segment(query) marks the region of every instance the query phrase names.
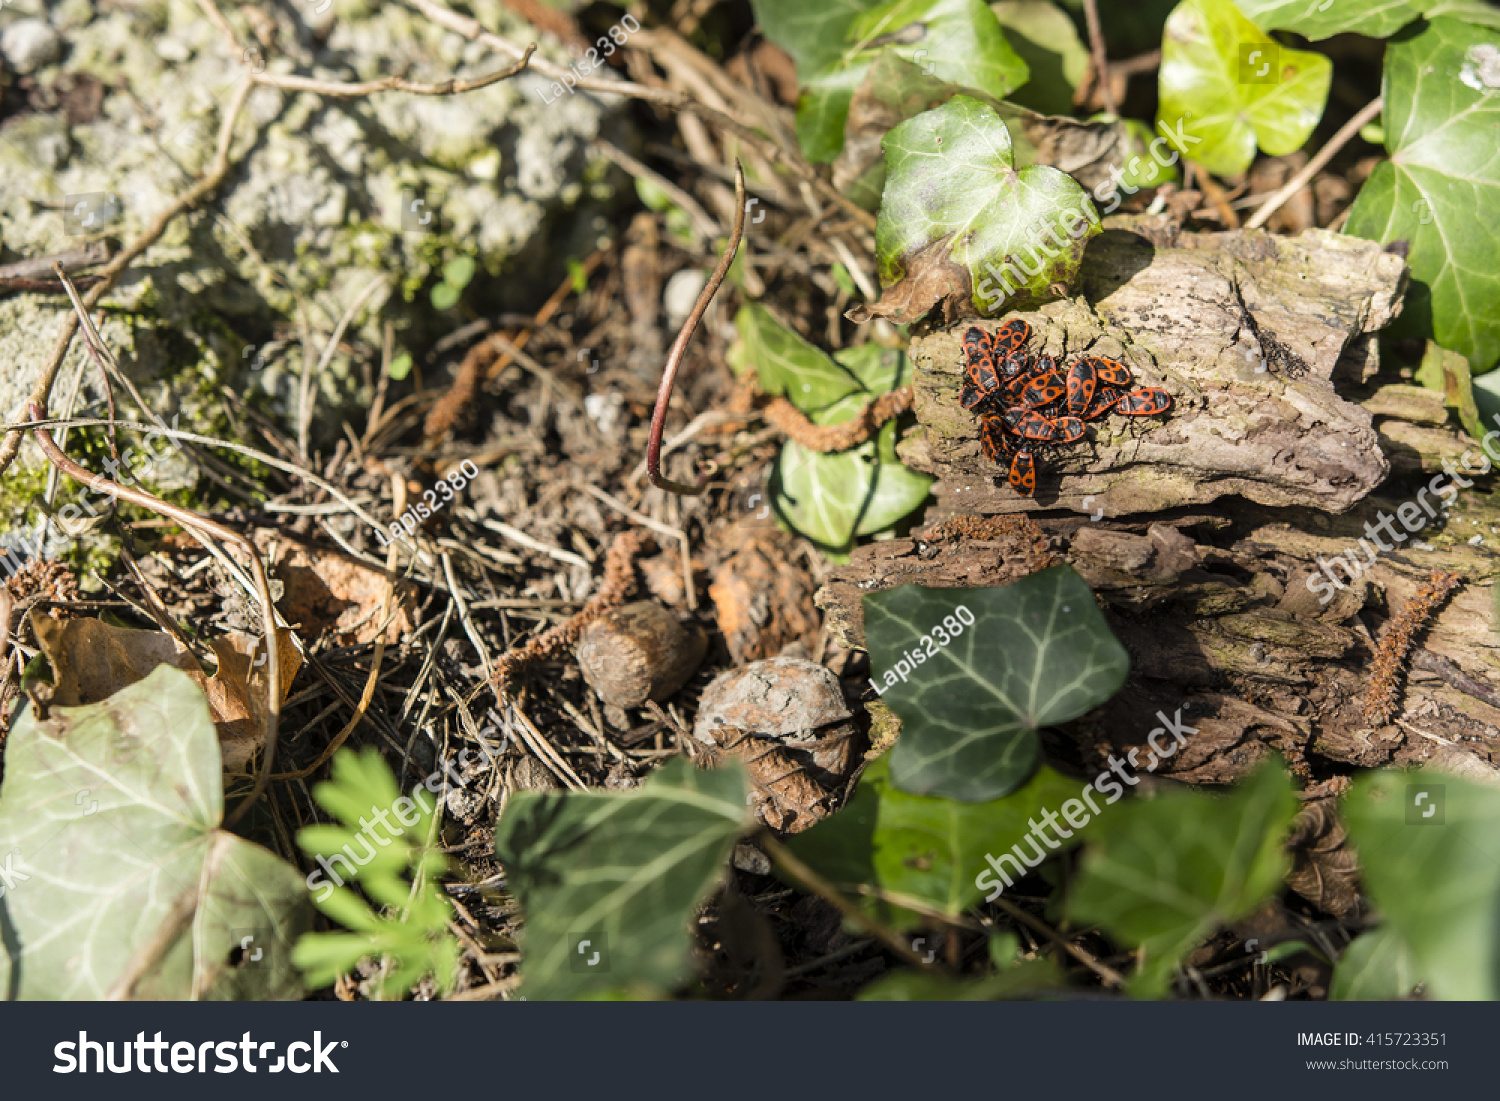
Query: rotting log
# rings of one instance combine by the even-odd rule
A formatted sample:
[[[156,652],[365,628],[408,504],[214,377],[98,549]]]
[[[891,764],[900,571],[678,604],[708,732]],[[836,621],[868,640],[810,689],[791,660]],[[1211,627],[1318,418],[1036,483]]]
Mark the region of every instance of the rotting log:
[[[1112,228],[1090,243],[1076,295],[1019,315],[1033,326],[1028,351],[1064,362],[1084,353],[1118,359],[1132,369],[1138,384],[1165,387],[1174,405],[1165,417],[1129,418],[1111,415],[1094,424],[1087,440],[1040,455],[1036,501],[1018,497],[980,450],[975,416],[960,405],[965,324],[916,338],[911,345],[918,428],[904,439],[898,454],[909,466],[937,477],[938,514],[999,514],[1043,506],[1116,516],[1158,511],[1238,495],[1271,506],[1303,505],[1339,513],[1379,485],[1389,471],[1368,412],[1337,394],[1334,382],[1373,374],[1377,355],[1373,334],[1394,319],[1406,281],[1406,263],[1376,244],[1312,229],[1293,239],[1256,232],[1171,236],[1168,224],[1150,221],[1133,232]],[[1000,320],[977,323],[993,330]]]
[[[895,586],[978,587],[1007,584],[1039,567],[1048,553],[1072,564],[1089,583],[1133,663],[1127,686],[1101,709],[1044,736],[1050,758],[1089,774],[1145,742],[1163,712],[1197,729],[1157,774],[1192,783],[1231,783],[1276,750],[1305,781],[1309,796],[1331,793],[1350,767],[1435,765],[1485,782],[1500,783],[1500,644],[1493,613],[1500,517],[1486,476],[1463,488],[1442,465],[1483,452],[1454,425],[1439,396],[1402,383],[1371,387],[1376,365],[1372,333],[1393,317],[1405,278],[1404,263],[1375,246],[1314,231],[1292,240],[1230,233],[1184,239],[1180,249],[1108,232],[1091,246],[1080,295],[1030,314],[1035,352],[1117,351],[1144,384],[1170,388],[1178,402],[1165,421],[1129,422],[1049,457],[1036,500],[1018,497],[979,452],[975,418],[958,405],[961,326],[915,340],[917,430],[902,450],[907,462],[940,477],[929,521],[959,515],[989,517],[994,532],[966,538],[906,537],[860,547],[818,593],[833,635],[849,648],[864,649],[862,595]],[[1380,627],[1399,614],[1436,568],[1456,572],[1464,582],[1418,631],[1411,659],[1399,663],[1393,721],[1372,726],[1364,710]],[[1236,283],[1259,328],[1283,344],[1282,370],[1244,371]],[[1355,578],[1332,562],[1334,555],[1368,560],[1358,541],[1390,516],[1389,547]],[[879,750],[894,731],[893,717],[872,698]],[[1435,479],[1455,492],[1416,500]]]

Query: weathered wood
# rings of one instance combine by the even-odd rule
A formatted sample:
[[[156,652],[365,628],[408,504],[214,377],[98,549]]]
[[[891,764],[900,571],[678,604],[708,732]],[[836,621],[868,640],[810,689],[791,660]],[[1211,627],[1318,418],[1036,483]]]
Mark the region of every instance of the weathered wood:
[[[1111,417],[1093,424],[1088,439],[1039,454],[1039,486],[1035,500],[1020,497],[1006,484],[1005,473],[980,455],[977,417],[960,406],[963,325],[914,339],[916,429],[900,445],[905,463],[939,478],[937,515],[963,513],[987,515],[1049,507],[1116,517],[1207,503],[1231,494],[1274,506],[1306,506],[1334,513],[1346,510],[1381,483],[1389,469],[1368,411],[1338,396],[1333,379],[1362,379],[1374,370],[1373,334],[1395,316],[1406,279],[1406,263],[1373,243],[1316,230],[1291,239],[1257,232],[1173,236],[1165,222],[1146,220],[1136,232],[1113,228],[1091,242],[1075,296],[1022,315],[1034,328],[1029,351],[1070,359],[1084,352],[1119,359],[1131,368],[1139,385],[1166,387],[1175,405],[1163,418]]]
[[[1103,767],[1108,752],[1126,753],[1175,712],[1199,731],[1158,774],[1190,782],[1224,783],[1239,778],[1274,749],[1310,782],[1348,766],[1436,764],[1489,782],[1500,782],[1500,697],[1494,688],[1500,645],[1494,621],[1495,580],[1500,574],[1500,509],[1477,488],[1462,492],[1444,529],[1413,533],[1341,591],[1307,583],[1325,563],[1369,540],[1364,525],[1395,514],[1410,498],[1372,496],[1344,515],[1330,516],[1305,509],[1273,510],[1238,500],[1213,513],[1176,514],[1132,524],[1074,519],[1041,520],[1053,546],[1094,588],[1111,627],[1131,653],[1132,672],[1124,690],[1099,710],[1061,729],[1050,753],[1085,770]],[[818,597],[835,638],[850,648],[863,649],[862,595],[903,584],[958,588],[1009,583],[1028,572],[1035,550],[1025,537],[992,541],[927,542],[920,538],[895,539],[858,549],[849,564],[836,569]],[[1361,713],[1379,625],[1401,609],[1435,568],[1458,571],[1466,582],[1418,636],[1417,646],[1451,666],[1447,680],[1414,661],[1401,680],[1400,711],[1393,723],[1372,730]],[[1468,678],[1469,690],[1449,682]]]

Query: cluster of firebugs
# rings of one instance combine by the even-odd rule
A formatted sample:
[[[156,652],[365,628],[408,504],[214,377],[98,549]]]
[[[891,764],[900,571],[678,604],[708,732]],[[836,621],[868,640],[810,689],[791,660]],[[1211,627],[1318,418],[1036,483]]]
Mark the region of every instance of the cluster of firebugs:
[[[1167,391],[1154,387],[1134,388],[1132,374],[1124,364],[1104,357],[1084,356],[1061,368],[1048,356],[1032,358],[1023,349],[1031,334],[1027,322],[1014,318],[991,334],[972,326],[965,333],[966,380],[961,393],[961,405],[981,415],[981,447],[986,458],[1008,468],[1009,484],[1019,494],[1032,497],[1036,488],[1036,456],[1045,446],[1071,443],[1084,437],[1084,421],[1097,420],[1112,412],[1127,416],[1148,416],[1163,413],[1172,406]]]

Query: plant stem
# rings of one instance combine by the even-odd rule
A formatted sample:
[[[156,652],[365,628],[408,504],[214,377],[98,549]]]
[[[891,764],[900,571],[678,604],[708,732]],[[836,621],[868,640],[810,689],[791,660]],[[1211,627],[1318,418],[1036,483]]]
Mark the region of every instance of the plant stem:
[[[701,293],[693,310],[686,320],[668,355],[653,412],[646,460],[649,479],[654,486],[673,493],[690,496],[702,494],[712,472],[701,475],[697,485],[691,486],[664,479],[660,470],[660,456],[664,426],[676,375],[692,336],[723,281],[736,255],[742,237],[745,219],[746,195],[743,168],[737,158],[735,162],[736,214],[729,242],[713,274]]]

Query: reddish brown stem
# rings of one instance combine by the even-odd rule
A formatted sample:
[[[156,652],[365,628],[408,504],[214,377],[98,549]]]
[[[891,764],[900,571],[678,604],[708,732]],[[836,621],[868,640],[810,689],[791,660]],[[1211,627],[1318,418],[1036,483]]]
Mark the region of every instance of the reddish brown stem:
[[[264,762],[251,794],[225,820],[225,828],[232,827],[264,792],[269,783],[277,742],[281,700],[280,665],[274,606],[266,573],[257,550],[247,537],[207,517],[163,500],[142,490],[125,486],[83,468],[67,456],[44,427],[33,427],[32,433],[43,453],[59,471],[94,490],[168,517],[201,539],[204,532],[241,548],[248,556],[262,606],[267,649],[268,711]],[[48,413],[40,404],[28,403],[28,415],[32,422],[46,421]]]
[[[740,161],[735,159],[736,213],[730,240],[712,276],[700,295],[669,353],[661,381],[652,418],[646,461],[648,475],[653,486],[681,495],[697,495],[703,492],[712,473],[701,475],[696,485],[686,485],[665,479],[660,472],[660,456],[664,426],[677,372],[684,357],[687,346],[734,260],[743,234],[746,199],[744,175]]]

